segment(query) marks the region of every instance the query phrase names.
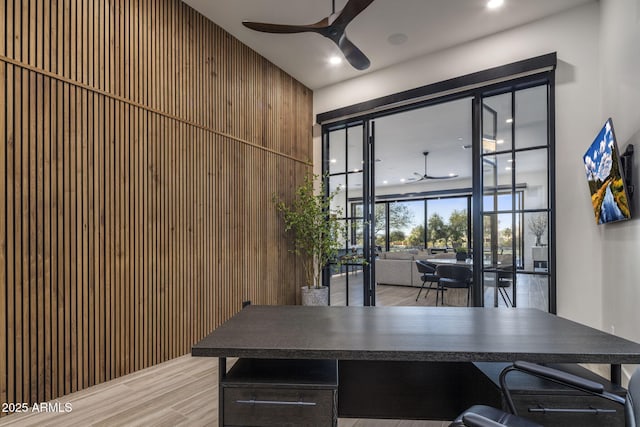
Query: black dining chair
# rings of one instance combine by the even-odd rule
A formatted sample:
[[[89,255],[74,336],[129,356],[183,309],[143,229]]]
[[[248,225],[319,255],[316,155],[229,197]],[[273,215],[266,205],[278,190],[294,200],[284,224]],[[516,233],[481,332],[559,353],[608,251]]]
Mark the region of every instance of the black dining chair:
[[[625,422],[626,427],[640,427],[640,368],[635,371],[629,382],[626,398],[607,392],[602,384],[552,368],[526,362],[515,362],[514,364],[504,369],[500,376],[500,383],[509,413],[487,405],[475,405],[468,409],[454,420],[449,427],[542,427],[541,425],[518,415],[506,379],[508,373],[517,371],[559,384],[568,388],[577,390],[581,392],[620,404],[620,409],[624,410]],[[598,411],[594,410],[595,417]]]
[[[438,265],[436,269],[436,273],[439,277],[439,291],[441,295],[443,305],[444,303],[444,293],[445,289],[460,288],[467,288],[467,306],[469,306],[470,302],[472,283],[472,271],[470,266],[450,265],[442,264],[444,265]],[[438,302],[438,297],[436,297],[436,306]]]
[[[418,301],[419,297],[427,282],[430,283],[424,298],[427,298],[428,294],[431,289],[435,289],[437,293],[438,287],[439,277],[436,273],[436,265],[422,260],[416,260],[416,266],[418,271],[421,275],[422,285],[420,289],[416,298],[416,301]],[[435,283],[436,285],[435,287],[431,286]]]
[[[498,269],[496,277],[496,283],[497,289],[503,301],[507,307],[513,306],[512,300],[507,289],[513,285],[513,265],[503,266]]]

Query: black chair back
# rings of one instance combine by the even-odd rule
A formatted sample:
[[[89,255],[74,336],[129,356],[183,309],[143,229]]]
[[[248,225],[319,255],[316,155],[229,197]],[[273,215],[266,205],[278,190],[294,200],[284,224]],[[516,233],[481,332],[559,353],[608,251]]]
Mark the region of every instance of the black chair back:
[[[465,266],[451,265],[438,265],[436,271],[437,275],[444,281],[446,287],[469,287],[471,283],[472,275],[471,269]]]
[[[418,271],[421,275],[422,285],[415,300],[417,301],[424,287],[427,282],[434,283],[439,283],[439,277],[436,273],[436,265],[422,260],[416,260],[416,266]],[[427,290],[425,297],[425,299],[432,287],[430,286]],[[438,287],[434,288],[438,290]]]
[[[436,272],[436,265],[425,261],[420,260],[416,260],[416,266],[420,274],[435,274]]]
[[[513,279],[513,268],[512,264],[507,266],[502,266],[497,269],[497,285],[500,287],[508,287],[512,285]]]

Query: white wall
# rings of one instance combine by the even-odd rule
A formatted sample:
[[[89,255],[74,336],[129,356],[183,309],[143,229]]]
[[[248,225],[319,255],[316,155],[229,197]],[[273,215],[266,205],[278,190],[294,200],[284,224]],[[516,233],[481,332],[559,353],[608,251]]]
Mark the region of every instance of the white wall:
[[[633,143],[636,150],[640,149],[640,2],[636,0],[602,0],[601,35],[602,62],[602,98],[600,118],[603,122],[608,117],[612,117],[620,149],[624,150],[628,143]],[[640,342],[640,310],[637,306],[640,302],[640,191],[637,178],[640,171],[638,155],[635,155],[634,181],[637,189],[633,202],[635,220],[599,227],[600,238],[603,245],[602,258],[603,306],[603,328],[609,332],[614,328],[616,334]]]
[[[363,76],[359,78],[319,90],[314,93],[314,109],[316,114],[363,101],[555,51],[559,60],[556,91],[556,126],[557,182],[556,205],[558,237],[557,244],[558,314],[602,329],[602,229],[595,226],[581,157],[602,124],[599,45],[600,3],[592,3],[540,21]],[[631,132],[621,122],[621,132]],[[619,0],[611,3],[628,3],[634,0]]]

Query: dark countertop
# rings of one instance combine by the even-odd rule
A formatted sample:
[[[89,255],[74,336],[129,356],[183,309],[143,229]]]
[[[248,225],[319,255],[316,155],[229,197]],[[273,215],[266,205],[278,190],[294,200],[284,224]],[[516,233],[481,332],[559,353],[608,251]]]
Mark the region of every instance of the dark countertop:
[[[292,306],[248,306],[191,348],[193,356],[309,359],[470,362],[527,360],[533,362],[564,363],[601,363],[605,364],[640,363],[640,344],[595,329],[536,309],[444,307],[314,307]]]

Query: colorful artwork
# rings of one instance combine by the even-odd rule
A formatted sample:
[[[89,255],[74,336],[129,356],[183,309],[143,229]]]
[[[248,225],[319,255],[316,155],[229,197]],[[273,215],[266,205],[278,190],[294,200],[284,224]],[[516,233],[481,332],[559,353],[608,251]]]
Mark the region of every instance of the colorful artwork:
[[[609,118],[583,158],[595,216],[597,224],[629,219],[631,217],[628,198],[621,172],[619,153],[615,138],[612,122]]]

